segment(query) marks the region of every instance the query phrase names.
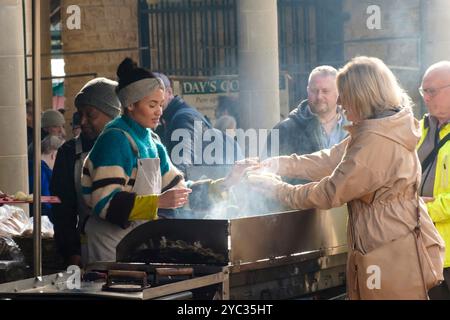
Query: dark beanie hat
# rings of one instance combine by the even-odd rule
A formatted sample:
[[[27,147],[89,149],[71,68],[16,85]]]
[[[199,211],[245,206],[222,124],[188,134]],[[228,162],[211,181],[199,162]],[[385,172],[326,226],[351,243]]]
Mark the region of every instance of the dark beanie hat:
[[[117,72],[118,79],[119,85],[118,83],[117,91],[119,91],[128,85],[139,80],[147,78],[155,78],[153,73],[143,68],[139,68],[136,63],[130,58],[125,58],[118,67]]]
[[[81,125],[81,117],[79,112],[74,112],[72,118],[72,124],[71,122],[72,128],[74,128]]]
[[[135,103],[157,88],[165,89],[164,85],[161,79],[157,78],[153,73],[143,68],[139,68],[135,62],[130,58],[125,58],[118,67],[117,71],[118,81],[117,94],[121,102],[123,108],[125,108],[131,103]]]
[[[87,82],[76,96],[75,99],[75,106],[78,108],[82,106],[88,105],[96,108],[112,118],[117,117],[120,113],[121,108],[120,102],[116,94],[115,90],[117,86],[117,82],[111,80],[106,78],[100,77],[101,78],[96,78]]]

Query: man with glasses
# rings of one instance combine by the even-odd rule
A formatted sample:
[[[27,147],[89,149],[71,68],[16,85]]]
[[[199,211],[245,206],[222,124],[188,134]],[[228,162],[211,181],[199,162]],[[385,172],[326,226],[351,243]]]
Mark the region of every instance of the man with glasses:
[[[445,242],[447,247],[444,264],[444,275],[445,281],[440,285],[430,290],[429,295],[431,299],[441,299],[450,300],[450,185],[450,107],[450,61],[442,61],[432,65],[425,73],[419,92],[423,98],[429,112],[421,121],[422,136],[418,145],[418,153],[422,166],[422,179],[419,192],[427,204],[429,214]]]

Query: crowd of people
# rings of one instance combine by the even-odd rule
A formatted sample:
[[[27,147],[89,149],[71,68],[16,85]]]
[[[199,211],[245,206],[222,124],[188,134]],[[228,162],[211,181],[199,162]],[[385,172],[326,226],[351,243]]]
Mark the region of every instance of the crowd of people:
[[[309,75],[306,99],[273,129],[279,129],[279,151],[258,163],[248,160],[246,166],[234,166],[224,179],[194,181],[189,176],[189,167],[195,165],[196,154],[207,147],[203,140],[200,148],[194,146],[197,122],[201,124],[201,130],[214,130],[223,145],[223,164],[243,159],[243,153],[233,136],[233,131],[240,127],[237,100],[227,97],[220,98],[214,125],[196,109],[174,93],[172,81],[166,75],[141,68],[128,57],[117,68],[117,81],[98,77],[86,83],[75,97],[76,112],[72,120],[73,138],[65,142],[64,118],[59,111],[51,110],[42,113],[42,193],[58,196],[62,202],[42,209],[53,221],[57,246],[66,263],[83,266],[88,263],[115,260],[115,248],[119,241],[136,226],[162,216],[162,212],[184,207],[188,202],[207,203],[220,196],[232,185],[244,178],[253,189],[294,209],[327,209],[349,204],[347,292],[350,299],[450,299],[450,253],[444,249],[450,242],[450,186],[449,182],[450,150],[450,61],[435,63],[425,72],[419,90],[429,112],[419,121],[414,117],[411,100],[388,67],[380,59],[369,57],[356,57],[339,70],[329,66],[317,66]],[[362,268],[369,261],[379,263],[383,277],[381,290],[372,291],[366,285],[368,275]],[[176,160],[172,155],[179,142],[173,138],[179,128],[190,134]],[[413,261],[403,257],[389,261],[378,256],[388,257],[399,250],[412,253]],[[261,168],[282,176],[283,180],[260,174]],[[27,121],[32,113],[31,103],[27,103]],[[271,150],[269,135],[265,149]],[[408,271],[399,268],[409,264]],[[33,141],[28,139],[31,151]]]

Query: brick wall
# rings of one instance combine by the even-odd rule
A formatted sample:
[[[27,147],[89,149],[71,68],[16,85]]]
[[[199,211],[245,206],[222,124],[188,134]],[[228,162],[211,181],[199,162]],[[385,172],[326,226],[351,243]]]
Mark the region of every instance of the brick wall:
[[[64,52],[90,51],[110,49],[138,48],[138,31],[137,0],[62,0],[62,39]],[[66,75],[85,73],[95,73],[100,76],[116,80],[116,68],[127,55],[137,61],[139,56],[137,51],[121,51],[119,52],[99,52],[84,54],[68,55],[64,56]],[[74,109],[73,101],[76,94],[87,81],[93,78],[93,75],[84,77],[70,78],[65,79],[66,112],[67,132],[71,133],[70,123]],[[66,8],[74,3],[81,8],[81,30],[69,30],[66,25],[67,17]]]

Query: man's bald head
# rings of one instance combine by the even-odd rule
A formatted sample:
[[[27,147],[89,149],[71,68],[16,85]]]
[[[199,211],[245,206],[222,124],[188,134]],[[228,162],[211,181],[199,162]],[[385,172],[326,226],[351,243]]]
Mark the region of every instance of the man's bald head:
[[[439,74],[441,75],[450,77],[450,61],[440,61],[430,66],[426,71],[424,75],[424,79],[430,75]]]
[[[425,73],[421,84],[424,101],[430,114],[438,119],[439,123],[442,124],[450,120],[450,61],[441,61],[430,66]]]

